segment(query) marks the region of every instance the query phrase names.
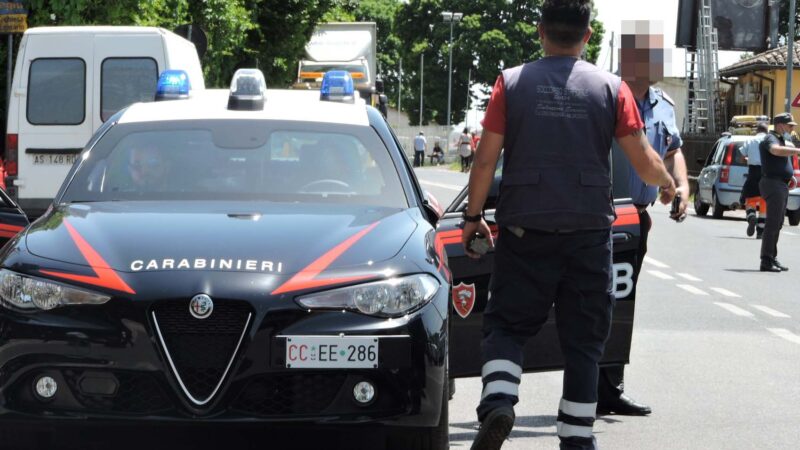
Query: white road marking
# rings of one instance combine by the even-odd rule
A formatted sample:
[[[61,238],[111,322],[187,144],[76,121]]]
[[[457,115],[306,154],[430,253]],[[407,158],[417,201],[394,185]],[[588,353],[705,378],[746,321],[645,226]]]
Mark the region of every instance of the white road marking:
[[[660,271],[654,270],[648,270],[647,272],[652,275],[658,278],[665,280],[672,280],[675,278],[671,276]]]
[[[438,187],[451,190],[461,191],[463,188],[463,186],[459,186],[434,182],[429,181],[425,180],[420,180],[420,183],[431,186]]]
[[[702,282],[703,280],[692,275],[687,273],[677,273],[677,275],[687,280],[695,282]]]
[[[709,294],[702,290],[694,286],[690,285],[683,284],[679,284],[676,286],[691,293],[697,295],[706,296],[710,295]]]
[[[671,268],[668,265],[654,259],[650,257],[645,256],[644,261],[645,262],[659,268],[666,269]]]
[[[794,343],[800,344],[800,336],[793,333],[788,330],[779,328],[769,328],[767,329],[775,335]]]
[[[751,305],[752,307],[761,311],[771,316],[779,318],[791,318],[791,316],[763,305]]]
[[[735,293],[730,291],[723,288],[713,287],[710,288],[710,289],[726,297],[735,298],[741,298],[741,296]]]
[[[728,303],[718,302],[713,303],[732,313],[739,316],[746,317],[753,317],[754,315],[748,311],[743,309],[739,307]]]

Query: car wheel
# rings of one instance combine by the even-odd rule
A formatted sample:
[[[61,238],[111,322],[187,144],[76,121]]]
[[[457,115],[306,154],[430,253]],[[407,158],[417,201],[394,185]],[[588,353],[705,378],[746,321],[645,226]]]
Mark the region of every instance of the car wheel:
[[[438,424],[433,427],[425,427],[405,429],[399,429],[395,432],[390,434],[386,447],[387,450],[449,450],[449,403],[448,398],[450,390],[448,380],[447,385],[442,388],[442,399],[440,416]]]
[[[703,203],[700,198],[699,192],[695,194],[694,201],[694,208],[697,216],[706,216],[708,212],[710,205]]]
[[[712,214],[713,218],[718,219],[722,219],[725,208],[719,201],[718,197],[714,191],[712,194],[713,207]]]
[[[800,209],[796,210],[790,211],[787,211],[788,221],[790,226],[796,226],[800,225]]]
[[[455,379],[450,379],[449,382],[449,400],[453,400],[456,390],[456,388]]]

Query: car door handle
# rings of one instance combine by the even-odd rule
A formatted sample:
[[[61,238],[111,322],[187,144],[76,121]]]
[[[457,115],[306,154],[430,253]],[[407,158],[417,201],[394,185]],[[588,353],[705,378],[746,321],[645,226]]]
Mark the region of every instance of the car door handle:
[[[614,233],[612,234],[612,238],[613,244],[621,244],[629,242],[631,240],[631,236],[630,233],[627,233],[623,232],[621,233]]]

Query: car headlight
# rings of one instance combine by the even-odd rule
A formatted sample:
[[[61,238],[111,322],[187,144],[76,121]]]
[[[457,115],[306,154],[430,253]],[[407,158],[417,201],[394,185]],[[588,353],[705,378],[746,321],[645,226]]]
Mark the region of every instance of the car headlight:
[[[19,309],[28,310],[38,309],[43,310],[50,310],[59,306],[87,304],[102,304],[110,300],[109,296],[99,294],[71,287],[44,279],[19,274],[2,268],[0,272],[0,303],[6,304]]]
[[[434,297],[440,286],[438,280],[432,276],[424,274],[419,274],[358,285],[317,293],[302,297],[296,300],[300,305],[309,309],[348,309],[375,316],[389,317],[403,315],[426,304]]]

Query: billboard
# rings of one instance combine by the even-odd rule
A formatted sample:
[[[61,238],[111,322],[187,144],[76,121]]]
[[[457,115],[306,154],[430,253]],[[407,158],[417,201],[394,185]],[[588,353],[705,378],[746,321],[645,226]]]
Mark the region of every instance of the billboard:
[[[779,0],[710,0],[713,26],[717,28],[718,36],[719,50],[749,51],[759,53],[776,46],[779,4]],[[697,38],[698,16],[699,10],[702,0],[679,0],[679,5],[676,41],[676,47],[685,48],[692,50],[696,48]]]

